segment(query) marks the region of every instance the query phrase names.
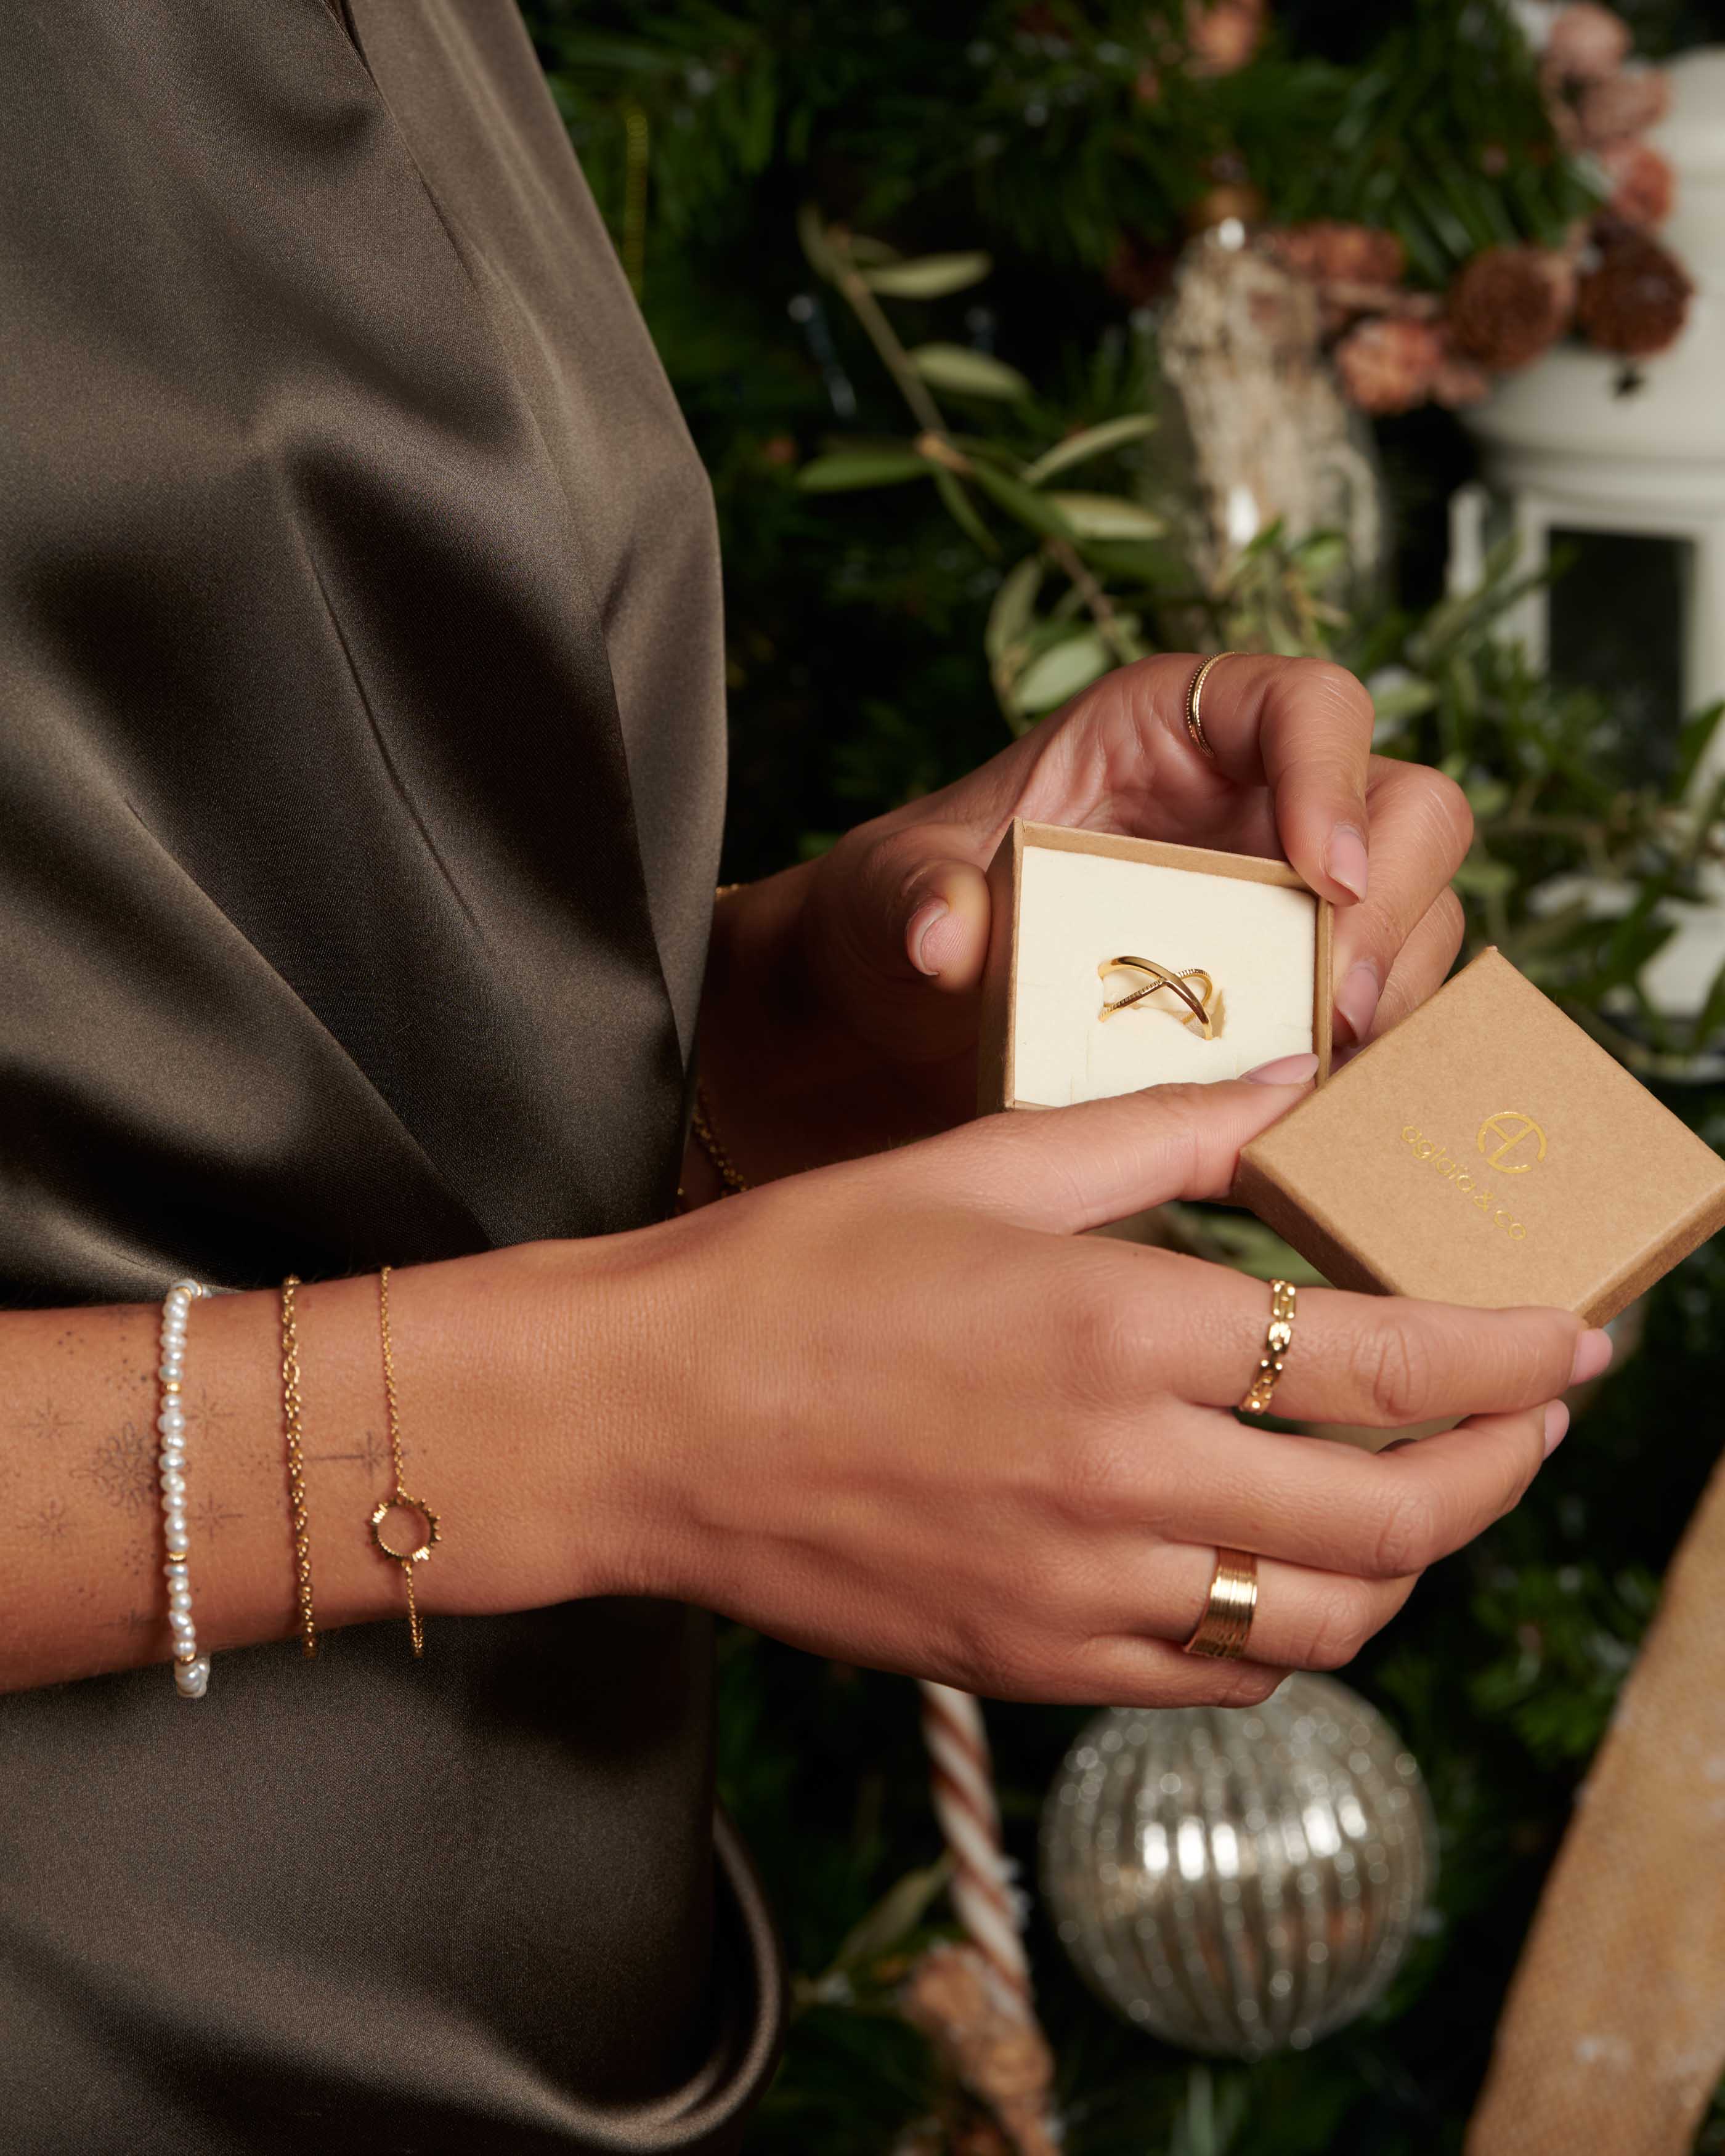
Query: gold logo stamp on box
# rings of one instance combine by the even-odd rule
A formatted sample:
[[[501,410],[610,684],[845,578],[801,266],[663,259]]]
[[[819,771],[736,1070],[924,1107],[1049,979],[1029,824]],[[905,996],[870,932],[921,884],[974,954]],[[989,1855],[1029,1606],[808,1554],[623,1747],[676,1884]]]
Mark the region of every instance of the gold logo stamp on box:
[[[1476,1140],[1477,1150],[1486,1157],[1488,1164],[1507,1176],[1525,1173],[1547,1157],[1547,1137],[1539,1125],[1521,1111],[1507,1110],[1493,1112],[1481,1126]],[[1512,1163],[1508,1158],[1531,1140],[1538,1146],[1536,1153]]]
[[[1488,1182],[1479,1181],[1440,1142],[1427,1137],[1417,1125],[1405,1125],[1399,1134],[1415,1159],[1428,1164],[1485,1219],[1515,1241],[1525,1240],[1528,1230],[1499,1200],[1501,1194]],[[1481,1127],[1477,1142],[1481,1151],[1485,1152],[1486,1137],[1496,1124],[1512,1122],[1521,1126],[1502,1150],[1522,1142],[1539,1127],[1513,1111],[1500,1111]],[[1544,1148],[1543,1134],[1540,1133],[1542,1158]],[[1513,1168],[1502,1171],[1507,1173],[1520,1172]]]

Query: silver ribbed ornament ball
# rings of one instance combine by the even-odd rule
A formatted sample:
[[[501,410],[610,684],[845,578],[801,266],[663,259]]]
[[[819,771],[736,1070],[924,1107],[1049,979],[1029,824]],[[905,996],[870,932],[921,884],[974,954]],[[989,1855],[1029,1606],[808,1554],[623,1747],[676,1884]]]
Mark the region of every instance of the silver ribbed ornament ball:
[[[1266,1703],[1250,1709],[1107,1710],[1088,1724],[1067,1755],[1047,1799],[1042,1822],[1041,1881],[1060,1937],[1081,1974],[1122,2015],[1166,2041],[1197,2051],[1251,2058],[1282,2048],[1302,2049],[1364,2012],[1381,1997],[1407,1955],[1436,1878],[1435,1825],[1417,1764],[1378,1712],[1339,1682],[1296,1672]]]

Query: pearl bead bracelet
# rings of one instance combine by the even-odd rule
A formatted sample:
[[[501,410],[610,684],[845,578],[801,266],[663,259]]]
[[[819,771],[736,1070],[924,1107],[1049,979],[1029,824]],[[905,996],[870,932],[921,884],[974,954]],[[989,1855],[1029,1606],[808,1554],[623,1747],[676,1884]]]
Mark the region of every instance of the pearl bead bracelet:
[[[198,1699],[206,1695],[210,1673],[209,1658],[198,1652],[189,1573],[184,1409],[182,1399],[187,1316],[192,1301],[211,1292],[194,1281],[181,1280],[174,1282],[163,1302],[160,1337],[159,1475],[167,1550],[163,1571],[167,1584],[168,1621],[173,1639],[175,1684],[181,1697]]]

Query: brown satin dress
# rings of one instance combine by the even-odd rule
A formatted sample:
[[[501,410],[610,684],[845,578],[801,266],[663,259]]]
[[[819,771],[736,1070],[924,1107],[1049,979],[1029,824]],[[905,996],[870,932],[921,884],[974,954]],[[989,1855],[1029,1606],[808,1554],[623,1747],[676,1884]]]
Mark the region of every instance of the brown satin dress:
[[[637,1225],[672,1198],[721,811],[721,629],[713,518],[704,480],[510,0],[8,0],[0,35],[0,1300],[13,1305],[148,1299],[182,1272],[240,1288]],[[744,1858],[713,1821],[709,1620],[671,1604],[604,1600],[504,1620],[444,1620],[421,1666],[388,1627],[343,1634],[311,1670],[288,1643],[221,1656],[207,1701],[181,1702],[161,1668],[0,1699],[0,2148],[9,2156],[732,2150],[772,2062],[782,2002],[773,1933]],[[25,1442],[21,1404],[0,1378],[0,1447]]]

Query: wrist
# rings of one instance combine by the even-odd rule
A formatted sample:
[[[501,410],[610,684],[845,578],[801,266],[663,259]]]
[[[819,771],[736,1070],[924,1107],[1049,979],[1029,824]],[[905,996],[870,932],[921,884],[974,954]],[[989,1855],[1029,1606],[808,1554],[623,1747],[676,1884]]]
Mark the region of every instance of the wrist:
[[[612,1595],[690,1599],[694,1591],[683,1557],[693,1449],[685,1442],[702,1324],[691,1310],[691,1256],[702,1234],[692,1220],[675,1220],[618,1236],[527,1245],[505,1255],[516,1261],[500,1365],[513,1373],[496,1420],[532,1434],[519,1496],[500,1521],[506,1577],[501,1608]]]

